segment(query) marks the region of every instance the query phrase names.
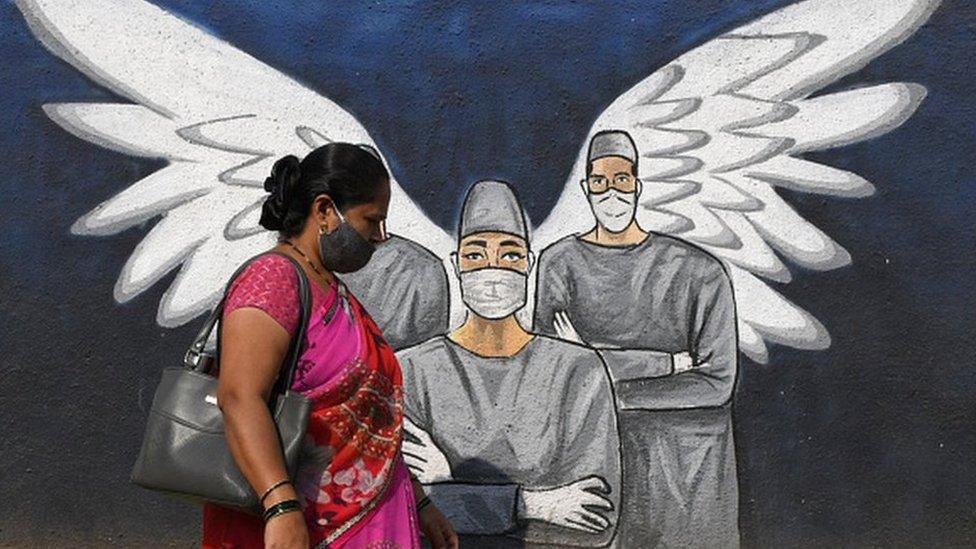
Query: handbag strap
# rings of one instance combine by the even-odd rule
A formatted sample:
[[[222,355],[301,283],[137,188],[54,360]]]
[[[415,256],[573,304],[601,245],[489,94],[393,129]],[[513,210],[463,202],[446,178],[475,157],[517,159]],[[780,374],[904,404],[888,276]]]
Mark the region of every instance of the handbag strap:
[[[201,360],[206,344],[214,328],[221,317],[229,291],[234,281],[253,261],[268,253],[273,253],[284,257],[290,261],[296,270],[299,283],[300,318],[274,386],[273,395],[284,394],[291,386],[310,317],[311,297],[309,282],[306,274],[300,264],[293,258],[285,253],[274,251],[260,254],[248,260],[235,271],[227,283],[220,301],[210,314],[184,356],[184,367],[198,372],[209,362]],[[216,357],[219,361],[220,339],[220,332],[218,329]]]
[[[283,367],[280,371],[272,395],[272,408],[275,400],[275,395],[282,394],[291,389],[299,357],[304,347],[304,343],[310,316],[311,300],[310,283],[304,270],[295,259],[285,253],[274,252],[286,257],[294,266],[298,275],[299,287],[300,318],[291,342]]]

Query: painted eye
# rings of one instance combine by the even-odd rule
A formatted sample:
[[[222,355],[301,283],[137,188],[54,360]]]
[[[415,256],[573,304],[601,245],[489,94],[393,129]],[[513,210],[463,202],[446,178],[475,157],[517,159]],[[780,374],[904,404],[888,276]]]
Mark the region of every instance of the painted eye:
[[[470,261],[474,261],[479,260],[484,258],[483,254],[479,252],[471,252],[463,255],[463,258]]]
[[[504,254],[503,253],[502,258],[508,261],[512,261],[513,262],[521,260],[526,256],[518,252],[508,252]]]

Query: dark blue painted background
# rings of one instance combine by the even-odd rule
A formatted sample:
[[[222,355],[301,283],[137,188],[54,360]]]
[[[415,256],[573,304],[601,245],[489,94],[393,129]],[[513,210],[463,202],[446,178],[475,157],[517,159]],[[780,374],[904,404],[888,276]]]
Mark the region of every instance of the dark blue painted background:
[[[736,401],[744,543],[749,546],[963,545],[976,543],[976,314],[976,168],[976,61],[976,12],[968,2],[947,2],[912,39],[831,88],[899,80],[921,82],[930,92],[917,113],[903,127],[874,141],[814,155],[817,160],[861,174],[879,187],[875,197],[849,201],[789,194],[800,211],[851,251],[853,266],[825,274],[802,272],[782,291],[824,321],[835,339],[830,351],[814,353],[774,349],[769,367],[745,362]],[[194,508],[143,492],[126,484],[159,368],[175,360],[193,329],[163,330],[154,324],[155,307],[170,278],[123,307],[111,301],[113,281],[146,227],[103,239],[70,236],[72,222],[100,202],[162,165],[101,150],[61,131],[40,112],[42,103],[117,99],[47,53],[31,35],[10,0],[0,4],[0,274],[0,502],[0,542],[77,540],[84,544],[131,543],[145,537],[185,545],[195,539],[198,520]],[[612,2],[402,2],[396,7],[359,2],[200,2],[169,0],[160,3],[328,96],[354,113],[381,146],[401,183],[439,224],[453,229],[463,187],[481,177],[512,180],[537,224],[555,201],[590,123],[616,96],[682,51],[788,2],[783,0]]]

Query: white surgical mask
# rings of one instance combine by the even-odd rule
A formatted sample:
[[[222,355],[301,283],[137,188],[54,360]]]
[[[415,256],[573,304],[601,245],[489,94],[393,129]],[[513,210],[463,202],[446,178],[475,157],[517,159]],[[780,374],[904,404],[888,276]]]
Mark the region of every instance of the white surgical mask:
[[[507,269],[497,268],[484,268],[476,270],[460,273],[461,291],[463,301],[470,310],[481,317],[494,320],[507,317],[523,307],[526,303],[527,283],[527,275]]]
[[[612,188],[604,192],[596,194],[588,192],[588,198],[597,221],[609,232],[616,233],[623,231],[629,226],[635,215],[637,198],[637,192],[624,193]]]

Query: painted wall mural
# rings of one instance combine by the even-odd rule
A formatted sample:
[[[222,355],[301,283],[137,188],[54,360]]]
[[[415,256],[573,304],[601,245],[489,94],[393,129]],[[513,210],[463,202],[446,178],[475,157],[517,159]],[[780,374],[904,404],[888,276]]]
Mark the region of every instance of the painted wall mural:
[[[850,544],[892,539],[888,530],[869,537],[865,524],[894,524],[876,515],[774,528],[775,503],[797,488],[775,482],[792,465],[761,456],[798,451],[787,433],[807,421],[795,418],[822,379],[850,379],[850,373],[821,370],[810,384],[752,382],[807,360],[823,366],[865,360],[849,334],[861,328],[856,300],[821,301],[819,291],[857,294],[872,281],[831,278],[876,258],[869,251],[887,236],[890,247],[913,246],[902,231],[879,228],[859,242],[858,210],[900,172],[880,169],[862,149],[897,137],[927,103],[940,61],[909,49],[908,58],[879,77],[864,68],[942,30],[925,32],[929,18],[968,21],[969,34],[950,48],[973,47],[976,12],[927,0],[714,2],[694,8],[662,0],[592,6],[544,2],[504,7],[461,5],[280,7],[283,25],[311,37],[298,51],[314,54],[277,69],[274,33],[241,45],[208,24],[278,7],[226,6],[132,0],[18,0],[7,10],[36,57],[55,55],[104,92],[93,98],[36,89],[30,102],[63,131],[113,153],[113,162],[140,162],[108,182],[111,193],[72,193],[70,232],[50,236],[90,247],[115,234],[116,257],[127,256],[114,283],[113,298],[130,321],[150,325],[146,307],[156,309],[151,339],[174,349],[215,304],[227,278],[244,260],[273,246],[276,238],[258,225],[264,180],[276,159],[338,140],[371,146],[394,174],[388,234],[365,269],[342,278],[372,313],[398,352],[404,374],[407,462],[469,546],[715,547]],[[571,55],[551,41],[550,67],[537,70],[512,56],[486,70],[482,57],[504,46],[507,22],[521,18],[539,25],[541,35],[576,34],[597,53],[560,67]],[[568,91],[559,113],[572,116],[576,134],[548,118],[554,104],[520,98],[517,83],[497,96],[488,85],[459,100],[466,69],[503,80],[509,67],[526,72],[517,82],[528,87],[584,80],[576,92],[602,91],[577,110]],[[637,17],[653,22],[687,9],[715,23],[675,20],[675,35],[642,36],[672,56],[649,61],[633,38]],[[432,34],[468,38],[413,52],[408,40],[397,42],[383,55],[366,54],[401,27],[420,34],[426,18],[434,16]],[[821,483],[817,472],[793,471],[831,504],[853,471],[872,466],[855,458],[834,471],[840,484]],[[444,103],[484,100],[473,113],[493,120],[487,142]],[[95,149],[49,130],[50,138],[73,147],[52,176],[69,184],[72,167],[96,163],[72,157]],[[406,112],[394,98],[428,88],[442,110]],[[884,161],[939,157],[940,140],[920,140]],[[915,540],[953,544],[976,532],[961,525],[940,533],[920,530]],[[372,77],[360,99],[368,115],[346,106],[358,89],[347,84],[358,63]],[[394,91],[380,58],[414,68],[408,88]],[[143,359],[135,397],[142,412],[154,384],[154,366]],[[194,516],[160,502],[182,525],[173,540],[191,540]],[[10,519],[12,537],[43,520],[30,516]],[[875,328],[882,345],[902,337],[896,329]],[[955,228],[958,249],[975,240],[971,229]],[[104,281],[114,263],[106,261],[85,278]],[[976,135],[950,138],[972,154]],[[958,205],[974,203],[972,185],[958,192]],[[331,46],[324,58],[314,57],[318,35]],[[128,519],[152,530],[160,515]],[[884,507],[884,498],[860,486],[872,506]],[[448,83],[437,79],[440,61],[453,68]],[[489,158],[470,171],[462,164],[474,154]],[[927,223],[930,215],[901,210],[915,224]],[[888,429],[880,411],[866,427]],[[910,496],[904,509],[918,509],[925,497]],[[475,35],[480,20],[492,21],[487,35]],[[118,483],[134,502],[150,499]],[[947,183],[941,175],[926,182],[933,188]],[[126,543],[91,534],[87,541]],[[602,66],[589,81],[586,63]],[[800,396],[784,404],[785,387]]]

